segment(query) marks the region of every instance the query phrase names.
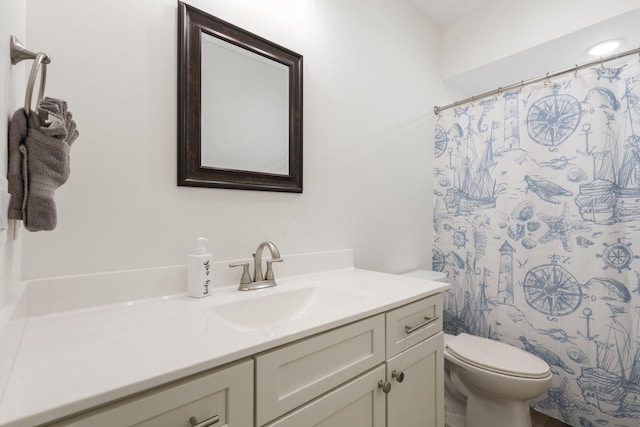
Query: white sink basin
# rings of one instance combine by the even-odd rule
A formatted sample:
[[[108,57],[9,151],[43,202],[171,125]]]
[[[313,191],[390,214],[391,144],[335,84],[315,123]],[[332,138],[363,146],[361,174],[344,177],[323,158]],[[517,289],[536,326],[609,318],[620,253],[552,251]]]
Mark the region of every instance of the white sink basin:
[[[281,291],[271,288],[274,292],[261,295],[246,295],[247,297],[239,300],[210,307],[211,311],[231,328],[241,331],[246,331],[269,328],[276,326],[283,323],[323,313],[330,310],[359,302],[372,295],[355,289],[336,287],[315,286]],[[250,292],[265,292],[264,291],[248,291]]]

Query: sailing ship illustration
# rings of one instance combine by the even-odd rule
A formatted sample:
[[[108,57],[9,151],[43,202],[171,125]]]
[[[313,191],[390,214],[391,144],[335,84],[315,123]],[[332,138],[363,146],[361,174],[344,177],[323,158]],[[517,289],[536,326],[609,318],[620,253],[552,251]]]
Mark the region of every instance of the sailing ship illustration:
[[[635,418],[640,417],[640,337],[637,329],[633,331],[627,329],[617,318],[626,313],[623,307],[607,303],[611,312],[609,328],[603,342],[596,340],[597,350],[597,362],[596,367],[583,367],[577,381],[586,402],[607,414],[616,417],[628,417]]]
[[[637,109],[639,97],[632,91],[630,79],[626,84],[625,94],[622,99],[626,102],[626,127],[624,134],[616,135],[610,125],[614,117],[612,113],[604,111],[607,121],[607,128],[598,144],[594,147],[589,147],[590,126],[583,126],[586,143],[586,150],[583,154],[593,157],[593,181],[580,185],[580,191],[575,200],[583,219],[594,223],[607,225],[622,222],[640,220],[640,136],[635,132],[634,124],[640,120]],[[618,146],[622,146],[622,156],[618,156]]]
[[[485,267],[480,283],[476,284],[476,275],[468,259],[461,275],[458,271],[454,276],[454,285],[447,292],[447,301],[444,310],[444,329],[449,333],[456,334],[464,332],[479,336],[490,338],[494,332],[491,328],[487,319],[488,314],[491,310],[490,303],[486,290],[488,286],[487,279],[489,272]]]
[[[444,199],[448,212],[457,215],[462,215],[472,213],[482,209],[495,208],[498,190],[495,180],[492,176],[492,170],[496,164],[493,146],[495,141],[494,132],[499,123],[493,122],[490,133],[484,143],[485,145],[482,155],[476,160],[474,138],[477,134],[472,128],[472,123],[470,119],[466,132],[466,155],[457,163],[463,163],[451,167],[454,171],[454,182],[452,187],[448,189]]]

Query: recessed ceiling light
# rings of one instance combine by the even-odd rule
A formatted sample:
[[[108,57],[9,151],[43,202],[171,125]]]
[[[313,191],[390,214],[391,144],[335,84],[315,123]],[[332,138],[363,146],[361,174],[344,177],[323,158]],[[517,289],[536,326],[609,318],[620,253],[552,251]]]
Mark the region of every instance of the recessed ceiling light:
[[[617,39],[615,40],[610,40],[599,43],[589,49],[588,54],[592,56],[600,56],[608,54],[614,51],[621,46],[622,40]]]

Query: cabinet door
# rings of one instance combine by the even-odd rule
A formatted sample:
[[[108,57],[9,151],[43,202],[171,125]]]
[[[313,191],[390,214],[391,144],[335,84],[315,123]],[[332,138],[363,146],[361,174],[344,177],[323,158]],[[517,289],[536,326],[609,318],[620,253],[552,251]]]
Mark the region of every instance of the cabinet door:
[[[384,316],[380,315],[360,321],[266,352],[256,357],[256,425],[262,425],[308,402],[364,372],[384,362],[385,358],[384,335]]]
[[[192,416],[200,423],[210,418],[212,427],[253,427],[253,360],[248,360],[237,364],[200,374],[106,406],[54,424],[54,426],[95,427],[122,427],[126,426],[147,427],[191,427],[189,420]],[[214,423],[216,415],[219,421]]]
[[[385,371],[384,365],[380,366],[317,399],[285,416],[265,426],[266,427],[376,427],[385,427],[385,394],[378,388],[378,382],[384,379]]]
[[[387,377],[392,386],[387,398],[388,427],[444,427],[444,336],[442,332],[438,334],[408,349],[387,361]],[[403,376],[401,383],[399,376],[401,372]],[[396,376],[391,375],[395,370]]]

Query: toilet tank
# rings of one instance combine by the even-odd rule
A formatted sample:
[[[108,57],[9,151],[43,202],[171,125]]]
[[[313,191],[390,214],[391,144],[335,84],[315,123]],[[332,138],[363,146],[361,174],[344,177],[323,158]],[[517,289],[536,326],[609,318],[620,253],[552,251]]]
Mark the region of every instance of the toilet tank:
[[[447,282],[447,277],[446,273],[429,270],[416,270],[406,273],[402,274],[405,276],[413,277],[421,279],[442,282]]]

